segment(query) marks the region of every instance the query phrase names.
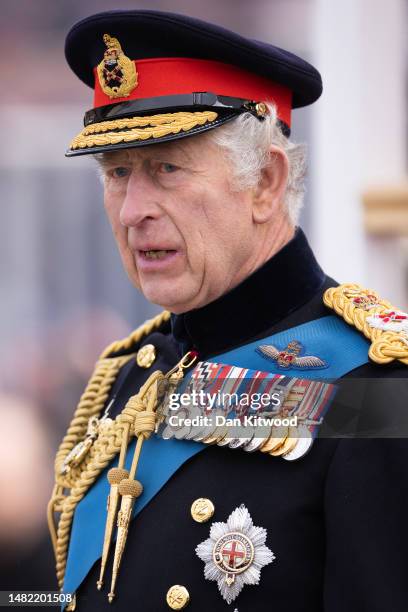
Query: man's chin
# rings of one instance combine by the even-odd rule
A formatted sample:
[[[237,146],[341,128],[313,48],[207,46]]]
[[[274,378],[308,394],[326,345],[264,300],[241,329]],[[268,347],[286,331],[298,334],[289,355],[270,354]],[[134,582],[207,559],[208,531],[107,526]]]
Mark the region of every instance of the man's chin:
[[[159,306],[175,314],[180,314],[189,310],[193,307],[191,296],[186,295],[185,292],[178,290],[174,285],[170,288],[166,289],[163,285],[163,283],[158,286],[153,286],[153,284],[148,283],[142,285],[140,289],[145,298],[151,303]]]

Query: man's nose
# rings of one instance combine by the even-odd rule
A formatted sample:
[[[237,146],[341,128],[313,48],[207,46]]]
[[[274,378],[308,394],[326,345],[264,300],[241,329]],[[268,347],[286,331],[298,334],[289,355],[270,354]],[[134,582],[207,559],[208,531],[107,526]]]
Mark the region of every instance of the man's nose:
[[[159,205],[157,203],[157,191],[149,178],[142,172],[137,172],[133,171],[128,180],[126,194],[120,212],[119,220],[122,225],[128,227],[132,227],[138,225],[147,219],[157,219],[161,213]]]

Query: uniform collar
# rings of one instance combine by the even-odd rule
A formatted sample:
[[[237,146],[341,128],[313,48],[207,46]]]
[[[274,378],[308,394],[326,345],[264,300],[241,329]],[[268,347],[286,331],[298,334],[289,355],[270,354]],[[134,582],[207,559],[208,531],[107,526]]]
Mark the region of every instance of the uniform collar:
[[[173,336],[182,347],[183,353],[194,347],[199,352],[199,356],[203,357],[220,352],[251,340],[304,304],[320,289],[326,278],[315,257],[302,230],[298,228],[293,239],[268,261],[237,286],[216,300],[201,308],[171,317]]]

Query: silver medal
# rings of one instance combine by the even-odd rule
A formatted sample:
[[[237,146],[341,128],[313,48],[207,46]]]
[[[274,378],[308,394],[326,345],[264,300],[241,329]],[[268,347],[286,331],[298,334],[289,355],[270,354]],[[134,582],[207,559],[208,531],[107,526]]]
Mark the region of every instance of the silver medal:
[[[243,433],[242,437],[234,438],[229,444],[229,448],[234,449],[242,448],[249,444],[253,438],[255,434],[255,430],[254,426],[247,426],[243,429]]]
[[[254,452],[260,449],[260,448],[269,438],[271,434],[272,429],[272,425],[261,428],[257,427],[256,435],[257,437],[254,436],[248,444],[243,448],[247,452]]]
[[[297,427],[297,436],[298,438],[296,446],[282,457],[288,461],[293,461],[298,459],[304,456],[310,449],[313,443],[313,437],[309,429],[306,425],[301,425]]]
[[[198,406],[194,406],[194,407],[191,411],[191,419],[197,419],[199,423],[198,425],[192,425],[190,431],[186,436],[186,439],[198,441],[206,426],[204,422],[200,424],[200,417],[206,416],[203,408]]]

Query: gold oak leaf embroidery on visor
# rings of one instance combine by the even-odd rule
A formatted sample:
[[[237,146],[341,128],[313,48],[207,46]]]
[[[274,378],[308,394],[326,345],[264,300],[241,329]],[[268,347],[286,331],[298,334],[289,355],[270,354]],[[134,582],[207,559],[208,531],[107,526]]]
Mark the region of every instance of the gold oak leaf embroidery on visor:
[[[84,128],[72,141],[70,146],[72,150],[144,140],[151,138],[160,138],[172,134],[176,134],[182,131],[186,132],[194,128],[216,120],[218,116],[217,112],[209,111],[185,112],[168,113],[150,116],[126,118],[92,124]]]

